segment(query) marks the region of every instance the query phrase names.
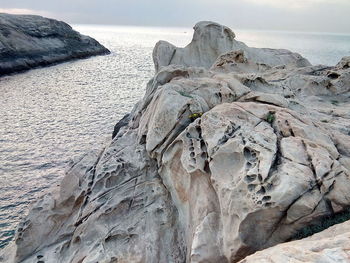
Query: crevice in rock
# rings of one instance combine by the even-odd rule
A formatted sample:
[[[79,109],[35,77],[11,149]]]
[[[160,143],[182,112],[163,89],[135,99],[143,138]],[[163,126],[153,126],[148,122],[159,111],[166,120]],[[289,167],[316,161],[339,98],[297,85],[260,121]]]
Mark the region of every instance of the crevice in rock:
[[[270,167],[268,174],[265,179],[264,182],[264,183],[268,181],[274,175],[272,174],[278,170],[278,167],[281,163],[282,154],[280,146],[280,141],[282,137],[282,136],[275,128],[272,122],[271,124],[270,124],[276,137],[276,142],[275,149],[276,151],[274,155],[273,160]]]
[[[281,224],[286,218],[288,214],[288,210],[299,200],[307,193],[312,192],[310,191],[314,190],[314,187],[310,188],[305,191],[291,202],[283,212],[283,213],[280,219],[276,223],[274,228],[272,229],[271,233],[266,240],[266,241],[262,247],[266,248],[266,244],[268,244],[276,231],[278,230],[281,225]]]
[[[304,74],[306,75],[319,75],[320,72],[331,69],[331,67],[327,66],[328,67],[323,67],[319,69],[314,70],[307,73]]]
[[[188,120],[185,121],[184,124],[180,124],[181,120],[185,119],[184,117],[185,113],[190,111],[190,104],[186,104],[180,113],[178,117],[176,122],[173,127],[168,133],[162,140],[162,141],[157,144],[150,152],[154,152],[157,148],[162,147],[162,152],[161,150],[160,156],[162,156],[165,151],[178,136],[178,135],[186,129],[191,122]]]
[[[296,163],[303,166],[310,168],[309,165],[295,161],[296,160],[291,160],[290,158],[283,156],[281,156],[281,158],[289,161],[290,162]]]
[[[284,108],[282,107],[281,106],[281,105],[276,104],[272,102],[270,102],[259,100],[256,98],[250,98],[252,99],[248,99],[241,102],[252,102],[261,104],[270,105],[275,107]]]
[[[168,65],[172,64],[172,61],[176,53],[177,49],[175,48],[173,51],[168,64],[170,64]]]
[[[125,181],[121,183],[119,183],[119,184],[112,188],[110,188],[106,191],[101,194],[90,200],[90,202],[92,202],[103,197],[112,191],[117,190],[125,185],[130,182],[137,179],[139,177],[143,175],[141,174],[137,174],[137,175],[132,177]]]
[[[96,174],[96,168],[99,162],[105,151],[105,148],[103,148],[103,149],[98,156],[97,159],[92,167],[94,167],[91,170],[91,179],[89,183],[91,185],[95,184],[94,183],[95,178]],[[81,217],[86,206],[89,201],[91,190],[91,188],[88,188],[85,199],[80,209],[78,217],[79,218]]]
[[[309,225],[299,230],[297,234],[292,237],[291,240],[297,240],[305,238],[310,236],[316,233],[318,233],[334,225],[342,223],[346,221],[350,220],[350,208],[345,208],[342,212],[336,213],[332,213],[329,215],[321,216],[319,219],[315,220]]]
[[[317,186],[319,190],[320,191],[321,191],[322,181],[319,181],[318,177],[317,176],[316,170],[312,162],[312,158],[308,152],[307,146],[304,140],[301,140],[304,150],[305,154],[306,152],[308,163],[309,161],[309,168],[310,168],[312,172],[314,177],[315,183]]]
[[[82,217],[79,218],[81,219],[77,219],[79,220],[73,225],[76,227],[77,227],[90,217],[90,216],[100,209],[104,204],[101,204],[98,206],[92,211],[86,215]]]

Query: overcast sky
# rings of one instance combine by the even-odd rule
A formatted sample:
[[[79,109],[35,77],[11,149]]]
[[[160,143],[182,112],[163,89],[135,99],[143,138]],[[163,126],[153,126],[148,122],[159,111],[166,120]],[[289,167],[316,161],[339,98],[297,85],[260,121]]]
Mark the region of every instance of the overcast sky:
[[[152,26],[191,26],[201,20],[212,20],[227,25],[234,29],[288,30],[299,31],[310,31],[350,33],[350,0],[171,0],[51,0],[0,0],[0,12],[17,13],[27,13],[38,14],[62,20],[74,24],[110,24]]]

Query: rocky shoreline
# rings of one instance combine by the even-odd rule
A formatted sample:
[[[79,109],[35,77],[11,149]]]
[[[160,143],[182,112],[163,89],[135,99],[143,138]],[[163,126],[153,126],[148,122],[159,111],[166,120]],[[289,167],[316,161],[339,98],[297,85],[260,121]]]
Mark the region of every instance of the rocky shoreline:
[[[153,54],[156,73],[147,85],[144,98],[116,125],[112,140],[101,151],[88,153],[70,166],[60,186],[53,189],[34,204],[27,218],[20,224],[14,241],[4,251],[0,258],[4,262],[215,262],[349,262],[350,201],[350,57],[345,57],[335,66],[312,65],[301,55],[285,50],[251,48],[236,40],[231,29],[213,22],[201,22],[196,25],[192,42],[186,48],[178,48],[162,40],[156,45]],[[292,242],[302,231],[307,232],[306,238]],[[324,231],[333,221],[339,224]]]
[[[0,13],[0,76],[13,73],[19,72],[38,67],[46,66],[75,59],[85,58],[96,55],[110,54],[109,50],[92,38],[82,35],[74,30],[67,24],[63,22],[39,16],[31,15],[15,15]]]

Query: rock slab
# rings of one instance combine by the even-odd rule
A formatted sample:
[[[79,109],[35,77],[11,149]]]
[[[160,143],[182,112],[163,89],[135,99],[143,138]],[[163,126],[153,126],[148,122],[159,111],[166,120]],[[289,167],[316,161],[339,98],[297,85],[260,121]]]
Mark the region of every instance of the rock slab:
[[[292,263],[313,262],[346,263],[350,262],[350,222],[345,222],[345,223],[334,226],[322,232],[302,240],[280,244],[271,248],[258,252],[241,261],[240,263],[274,263],[287,262]]]

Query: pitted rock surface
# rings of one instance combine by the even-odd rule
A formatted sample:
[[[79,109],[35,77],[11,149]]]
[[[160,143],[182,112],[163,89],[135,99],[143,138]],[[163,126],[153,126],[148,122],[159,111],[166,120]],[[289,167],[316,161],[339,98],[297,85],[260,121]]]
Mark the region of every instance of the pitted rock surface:
[[[45,262],[236,262],[257,251],[291,240],[301,229],[322,219],[345,211],[350,205],[350,59],[345,57],[335,66],[312,66],[300,55],[287,51],[267,49],[251,49],[236,41],[233,32],[226,27],[210,22],[201,22],[195,26],[194,39],[188,48],[180,49],[164,43],[157,44],[154,53],[157,72],[147,85],[145,96],[118,125],[112,140],[100,153],[90,153],[71,166],[59,189],[45,196],[35,204],[27,218],[18,229],[15,240],[2,257],[8,261],[21,262],[37,262],[38,258]],[[349,241],[338,234],[339,242],[329,243],[330,249],[348,247]],[[309,244],[309,238],[296,244]],[[283,253],[277,245],[276,249],[282,257]],[[218,42],[216,36],[223,36]],[[329,246],[325,241],[323,249]]]

